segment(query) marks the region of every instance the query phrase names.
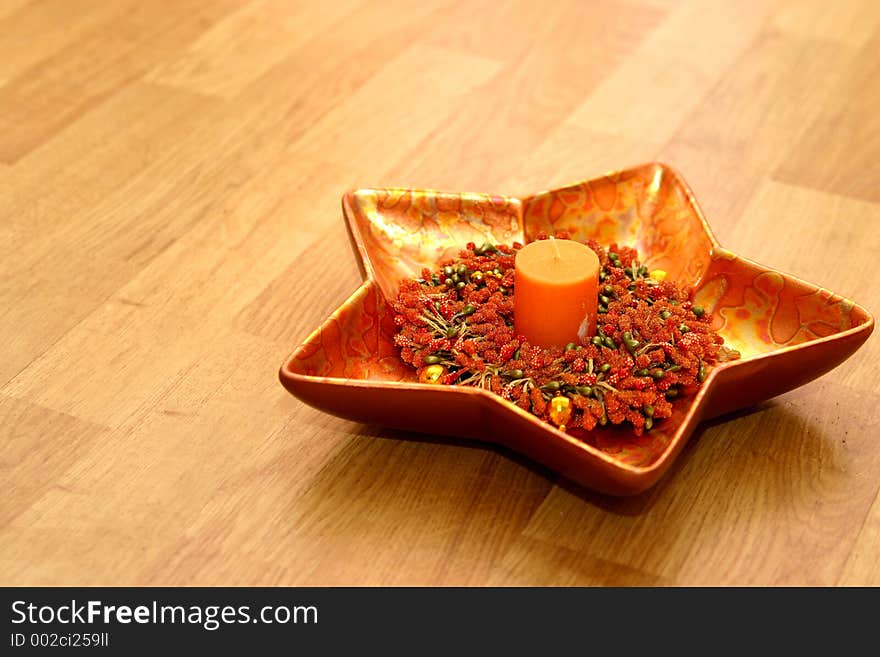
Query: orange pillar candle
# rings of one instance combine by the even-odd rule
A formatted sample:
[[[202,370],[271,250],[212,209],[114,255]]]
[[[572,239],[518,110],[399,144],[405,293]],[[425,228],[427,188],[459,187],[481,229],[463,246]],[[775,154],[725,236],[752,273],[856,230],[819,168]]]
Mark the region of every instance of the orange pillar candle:
[[[551,239],[529,243],[517,252],[515,259],[514,314],[515,330],[532,344],[544,347],[563,346],[569,343],[586,343],[596,330],[599,264],[598,256],[586,245],[570,240]]]

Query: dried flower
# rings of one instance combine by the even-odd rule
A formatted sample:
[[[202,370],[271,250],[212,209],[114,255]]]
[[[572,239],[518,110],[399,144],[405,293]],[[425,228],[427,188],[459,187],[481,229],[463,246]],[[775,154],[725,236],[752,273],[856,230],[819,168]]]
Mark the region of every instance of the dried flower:
[[[638,436],[672,414],[672,401],[691,394],[703,383],[712,365],[739,357],[736,351],[723,346],[723,339],[711,329],[711,313],[691,303],[691,290],[678,286],[657,269],[649,273],[634,249],[614,244],[607,249],[592,241],[588,243],[600,259],[599,315],[596,335],[585,344],[548,349],[532,345],[514,331],[514,257],[522,245],[468,244],[456,259],[441,262],[436,271],[423,270],[419,279],[403,281],[393,307],[399,332],[394,338],[402,360],[414,367],[421,382],[477,386],[493,392],[563,430],[579,428],[589,431],[597,425],[630,423]],[[556,239],[567,239],[567,234],[557,234]]]

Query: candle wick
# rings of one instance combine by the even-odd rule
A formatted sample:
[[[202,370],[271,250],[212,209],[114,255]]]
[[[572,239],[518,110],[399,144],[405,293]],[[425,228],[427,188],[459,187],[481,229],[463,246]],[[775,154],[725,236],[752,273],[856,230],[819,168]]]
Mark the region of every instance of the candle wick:
[[[556,242],[555,237],[550,236],[549,240],[550,239],[553,246],[555,260],[557,261],[561,260],[561,255],[558,246]]]

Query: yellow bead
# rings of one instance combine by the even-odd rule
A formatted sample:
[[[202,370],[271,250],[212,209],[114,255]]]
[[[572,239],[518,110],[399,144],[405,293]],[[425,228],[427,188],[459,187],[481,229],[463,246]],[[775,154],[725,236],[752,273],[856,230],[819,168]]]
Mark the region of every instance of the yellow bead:
[[[420,382],[424,383],[433,384],[439,383],[442,376],[446,373],[446,369],[442,365],[436,364],[427,366],[423,369],[419,377]]]
[[[666,271],[661,269],[657,269],[650,272],[649,276],[653,279],[661,282],[665,279],[667,275]]]
[[[572,413],[571,406],[571,402],[569,398],[564,396],[556,396],[551,399],[549,416],[552,422],[564,430],[564,428],[570,418]]]
[[[478,282],[482,281],[484,276],[482,272],[478,271],[477,271],[472,274],[471,273],[470,280],[473,282]]]

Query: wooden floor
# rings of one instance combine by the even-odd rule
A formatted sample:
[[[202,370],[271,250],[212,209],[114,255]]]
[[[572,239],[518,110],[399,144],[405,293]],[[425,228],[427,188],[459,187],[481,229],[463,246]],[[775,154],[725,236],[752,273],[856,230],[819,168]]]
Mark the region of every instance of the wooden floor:
[[[843,366],[794,392],[699,430],[664,481],[639,497],[618,500],[578,489],[509,453],[354,424],[317,412],[287,395],[276,379],[281,361],[361,282],[341,218],[340,197],[355,186],[406,186],[519,194],[659,158],[678,168],[692,185],[722,244],[746,256],[809,279],[880,312],[880,3],[863,1],[598,0],[483,2],[187,0],[4,0],[0,5],[0,567],[0,584],[226,585],[880,585],[880,340],[875,336]]]

